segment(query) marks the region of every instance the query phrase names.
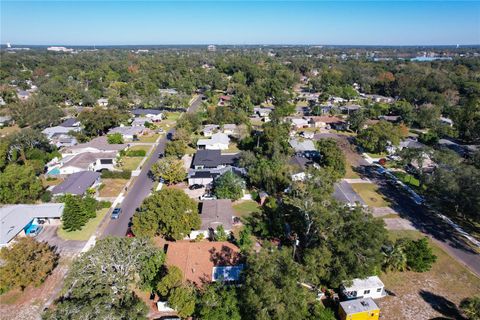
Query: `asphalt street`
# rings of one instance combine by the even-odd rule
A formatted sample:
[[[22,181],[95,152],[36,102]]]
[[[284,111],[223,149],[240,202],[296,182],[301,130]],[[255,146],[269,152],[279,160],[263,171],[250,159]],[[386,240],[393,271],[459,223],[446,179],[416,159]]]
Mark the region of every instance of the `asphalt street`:
[[[114,220],[110,219],[106,228],[104,229],[103,236],[125,236],[132,218],[136,210],[150,193],[155,182],[150,178],[149,173],[152,166],[159,158],[159,154],[163,154],[167,140],[166,136],[161,139],[150,157],[143,166],[139,175],[127,191],[126,195],[121,205],[122,212],[119,218]],[[187,112],[192,113],[196,112],[201,105],[203,95],[199,95],[191,104],[187,110]],[[172,128],[169,133],[175,131]]]

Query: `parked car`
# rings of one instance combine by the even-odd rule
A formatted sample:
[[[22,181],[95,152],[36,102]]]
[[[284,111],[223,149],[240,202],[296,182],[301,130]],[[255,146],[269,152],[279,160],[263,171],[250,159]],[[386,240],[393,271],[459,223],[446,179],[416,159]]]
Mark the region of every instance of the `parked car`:
[[[215,196],[211,194],[205,194],[201,196],[200,195],[199,200],[215,200],[217,199],[216,196]]]
[[[121,213],[121,208],[116,208],[112,211],[111,218],[112,219],[118,219]]]
[[[173,133],[172,132],[168,132],[166,136],[167,140],[172,140],[173,138]]]
[[[200,184],[194,184],[190,186],[189,187],[190,190],[195,190],[199,189],[204,188],[204,185]]]
[[[126,237],[133,238],[131,237],[135,237],[135,236],[130,227],[127,229],[126,236]]]
[[[159,153],[158,158],[160,159],[164,157],[164,154],[163,153]]]
[[[39,225],[32,225],[28,230],[27,236],[34,237],[38,236],[43,229],[43,227]]]

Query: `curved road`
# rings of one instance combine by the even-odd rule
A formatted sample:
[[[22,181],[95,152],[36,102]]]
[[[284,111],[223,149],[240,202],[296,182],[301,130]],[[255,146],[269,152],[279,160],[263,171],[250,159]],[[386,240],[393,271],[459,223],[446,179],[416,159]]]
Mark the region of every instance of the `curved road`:
[[[139,175],[134,182],[129,188],[125,197],[121,204],[122,212],[119,218],[115,220],[109,219],[108,225],[106,227],[103,232],[103,236],[125,236],[132,217],[136,210],[141,204],[145,198],[149,195],[153,188],[154,182],[149,176],[150,167],[158,160],[160,154],[164,153],[166,142],[167,141],[166,136],[161,139],[148,160],[144,164]],[[194,99],[187,110],[187,112],[192,113],[196,112],[201,105],[203,95],[199,95],[196,99]],[[168,132],[173,132],[174,128]]]

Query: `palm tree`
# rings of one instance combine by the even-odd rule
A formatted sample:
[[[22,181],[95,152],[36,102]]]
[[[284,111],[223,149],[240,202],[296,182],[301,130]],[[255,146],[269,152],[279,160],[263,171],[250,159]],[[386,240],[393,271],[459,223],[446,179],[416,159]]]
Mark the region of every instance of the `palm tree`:
[[[384,251],[384,262],[383,266],[386,271],[405,271],[407,267],[407,257],[404,251],[404,245],[403,241],[398,240]]]
[[[480,318],[480,295],[477,295],[470,298],[467,298],[461,301],[460,306],[460,307],[463,311],[469,320],[479,320]]]

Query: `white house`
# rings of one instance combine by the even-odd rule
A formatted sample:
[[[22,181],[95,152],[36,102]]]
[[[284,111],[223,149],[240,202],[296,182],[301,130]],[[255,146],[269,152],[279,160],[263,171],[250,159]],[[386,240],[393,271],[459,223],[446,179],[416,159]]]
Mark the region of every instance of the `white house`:
[[[135,139],[137,137],[143,134],[147,129],[143,126],[118,126],[120,127],[113,128],[109,130],[108,134],[112,134],[119,133],[122,135],[123,139],[127,141],[131,141]]]
[[[203,234],[205,238],[212,237],[218,226],[223,226],[224,230],[228,233],[231,231],[233,224],[233,219],[234,215],[231,200],[227,199],[222,199],[218,200],[207,200],[202,202],[201,205],[200,215],[201,221],[201,226],[199,230],[195,230],[191,232],[188,238],[195,239],[199,234]]]
[[[228,136],[229,135],[227,135],[223,133],[216,133],[212,135],[210,139],[199,139],[197,142],[197,148],[199,149],[214,150],[224,150],[228,149],[230,140]]]
[[[118,153],[121,150],[127,148],[128,144],[109,144],[106,136],[100,136],[89,141],[89,142],[78,144],[74,146],[62,148],[61,152],[62,156],[66,157],[64,156],[89,152],[93,153],[106,152],[114,152]]]
[[[353,279],[351,285],[342,284],[340,288],[341,293],[346,299],[369,298],[376,299],[384,297],[387,295],[385,291],[383,283],[378,276],[372,276],[365,279],[358,279],[360,278]]]
[[[100,171],[105,169],[108,170],[114,170],[115,168],[117,156],[117,152],[102,152],[98,153],[86,152],[85,153],[75,154],[67,156],[56,162],[49,163],[48,168],[48,172],[54,172],[61,175],[67,175],[82,171]],[[53,170],[56,168],[57,170]]]
[[[309,121],[305,119],[301,118],[291,118],[290,120],[292,124],[292,126],[296,128],[297,129],[309,127]]]
[[[148,118],[152,122],[160,122],[163,118],[163,114],[160,110],[154,109],[150,109],[139,108],[131,110],[132,114],[136,117],[144,117]]]
[[[53,127],[49,127],[44,129],[42,132],[49,140],[55,135],[63,134],[67,134],[71,131],[73,131],[77,132],[81,130],[81,128],[77,127],[69,127],[59,126],[55,126]]]
[[[97,104],[102,107],[104,107],[108,106],[108,99],[106,98],[101,98],[97,100]]]
[[[213,124],[206,124],[203,129],[202,132],[205,137],[210,137],[219,129],[219,125]]]

